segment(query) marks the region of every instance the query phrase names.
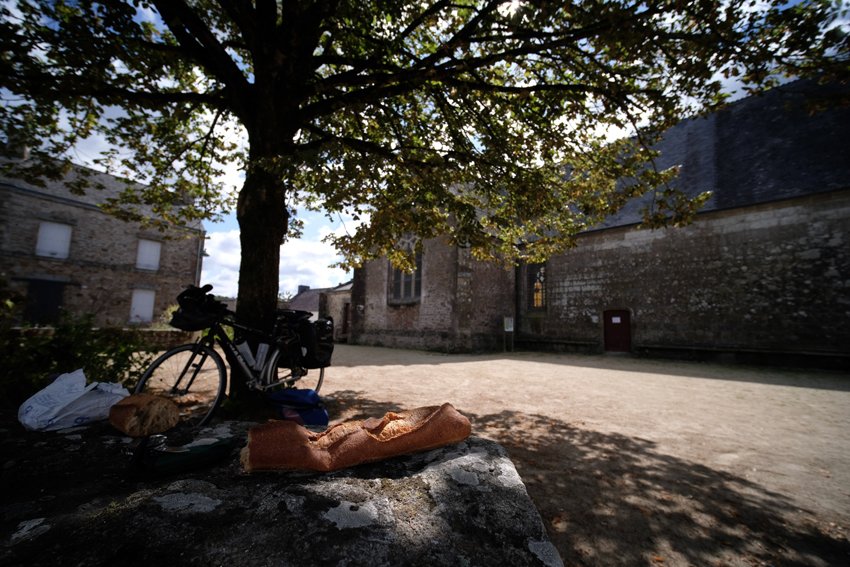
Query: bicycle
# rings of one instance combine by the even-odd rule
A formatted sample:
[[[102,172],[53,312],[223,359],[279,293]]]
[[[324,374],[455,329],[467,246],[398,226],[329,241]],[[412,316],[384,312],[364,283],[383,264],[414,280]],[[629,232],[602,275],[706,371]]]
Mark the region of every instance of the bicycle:
[[[265,392],[278,388],[304,387],[320,391],[333,349],[333,319],[321,318],[314,322],[310,322],[311,312],[292,310],[278,310],[275,324],[271,334],[239,323],[234,312],[210,295],[211,285],[200,287],[190,286],[178,295],[178,308],[171,321],[172,326],[185,331],[204,331],[196,342],[174,347],[159,356],[143,374],[135,388],[135,394],[144,392],[172,399],[180,407],[181,420],[198,427],[205,425],[224,399],[228,381],[227,368],[216,346],[221,349],[230,365],[231,381],[234,370],[244,377],[250,389]],[[226,331],[226,326],[234,330],[233,340]],[[255,351],[249,346],[256,344]]]

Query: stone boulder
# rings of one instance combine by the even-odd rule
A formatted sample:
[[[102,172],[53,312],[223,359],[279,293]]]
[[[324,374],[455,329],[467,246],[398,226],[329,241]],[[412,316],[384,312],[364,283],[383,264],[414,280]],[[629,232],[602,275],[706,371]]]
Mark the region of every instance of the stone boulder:
[[[17,525],[0,556],[5,564],[54,565],[60,558],[62,564],[183,565],[369,565],[539,565],[563,565],[519,476],[500,444],[472,436],[458,445],[325,474],[307,473],[242,473],[238,461],[239,443],[234,443],[233,453],[212,466],[162,478],[138,478],[72,509],[50,515],[41,514],[37,504],[17,516]],[[240,442],[250,424],[227,423],[205,433],[211,440],[231,437]]]

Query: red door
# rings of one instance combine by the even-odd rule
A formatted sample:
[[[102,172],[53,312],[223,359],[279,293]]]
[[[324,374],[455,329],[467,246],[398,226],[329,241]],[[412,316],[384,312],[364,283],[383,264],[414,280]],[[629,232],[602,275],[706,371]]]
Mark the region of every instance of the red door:
[[[604,343],[605,351],[622,352],[631,352],[631,333],[630,312],[627,310],[609,310],[604,312]]]

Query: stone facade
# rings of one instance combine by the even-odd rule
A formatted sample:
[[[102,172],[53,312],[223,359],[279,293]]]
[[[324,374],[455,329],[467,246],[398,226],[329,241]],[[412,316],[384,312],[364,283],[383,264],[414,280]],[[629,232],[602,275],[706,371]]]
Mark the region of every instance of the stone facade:
[[[386,259],[369,263],[356,275],[352,295],[356,313],[355,342],[447,350],[482,350],[502,347],[502,317],[514,316],[517,343],[526,348],[589,352],[618,351],[697,357],[721,355],[743,360],[819,361],[831,366],[850,367],[850,186],[850,167],[844,133],[850,130],[850,108],[837,108],[812,114],[806,103],[835,89],[798,81],[760,97],[739,101],[719,113],[683,122],[663,135],[657,167],[679,166],[678,188],[688,196],[711,190],[712,196],[688,228],[638,231],[644,199],[633,202],[592,230],[578,236],[577,247],[538,266],[520,266],[512,273],[470,262],[461,251],[436,240],[426,244],[421,301],[408,308],[388,304],[388,275]],[[538,300],[544,304],[533,306],[533,276],[538,276]]]
[[[93,313],[99,326],[116,326],[156,323],[186,285],[199,283],[204,234],[201,226],[176,228],[164,233],[119,220],[102,212],[97,204],[125,187],[123,183],[104,174],[94,174],[107,189],[87,191],[85,195],[75,195],[61,182],[48,182],[45,187],[38,187],[14,178],[0,178],[0,271],[11,290],[27,297],[26,317],[30,323],[48,324],[63,310],[76,314]],[[53,243],[47,242],[48,249],[39,249],[50,236],[50,229],[55,231]]]
[[[449,351],[490,350],[502,346],[504,316],[512,316],[514,299],[513,271],[507,271],[496,265],[473,260],[467,250],[449,245],[442,239],[425,240],[422,254],[421,295],[416,301],[394,302],[391,298],[391,267],[386,259],[372,260],[356,271],[352,292],[352,334],[349,340],[358,344],[382,345],[396,347]]]
[[[718,352],[753,354],[772,352],[850,356],[850,198],[850,190],[727,211],[707,213],[687,228],[648,231],[627,227],[583,235],[574,251],[551,258],[547,264],[547,307],[539,311],[522,309],[517,330],[525,341],[538,347],[600,351],[616,349],[606,342],[606,327],[613,324],[604,314],[625,311],[629,315],[621,320],[634,352],[668,352],[676,350],[692,354]],[[527,306],[527,289],[521,290],[522,305]]]
[[[323,293],[324,301],[324,307],[322,315],[331,317],[334,321],[334,342],[347,342],[350,331],[351,321],[351,292],[352,282],[347,282],[336,287],[328,289]]]
[[[331,317],[334,322],[334,342],[347,342],[350,327],[351,299],[351,292],[352,284],[350,281],[330,288],[312,289],[307,285],[299,286],[299,291],[292,299],[281,306],[281,308],[312,312],[312,320],[322,317]]]

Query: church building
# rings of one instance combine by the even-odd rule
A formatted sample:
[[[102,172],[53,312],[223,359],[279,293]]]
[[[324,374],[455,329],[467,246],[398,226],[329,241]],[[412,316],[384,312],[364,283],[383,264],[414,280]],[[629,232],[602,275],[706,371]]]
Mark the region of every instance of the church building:
[[[525,265],[509,270],[472,259],[467,251],[438,238],[425,241],[413,275],[394,270],[386,259],[370,261],[354,274],[349,342],[456,352],[500,350],[506,345],[506,329],[519,347],[539,350],[607,352],[796,363],[810,361],[845,368],[850,360],[850,133],[850,108],[837,106],[815,113],[807,103],[834,90],[798,80],[755,97],[742,99],[709,116],[686,120],[667,131],[659,145],[658,168],[681,166],[677,186],[689,196],[712,190],[712,196],[687,228],[638,229],[640,203],[633,203],[600,225],[579,235],[576,247],[541,264]]]

